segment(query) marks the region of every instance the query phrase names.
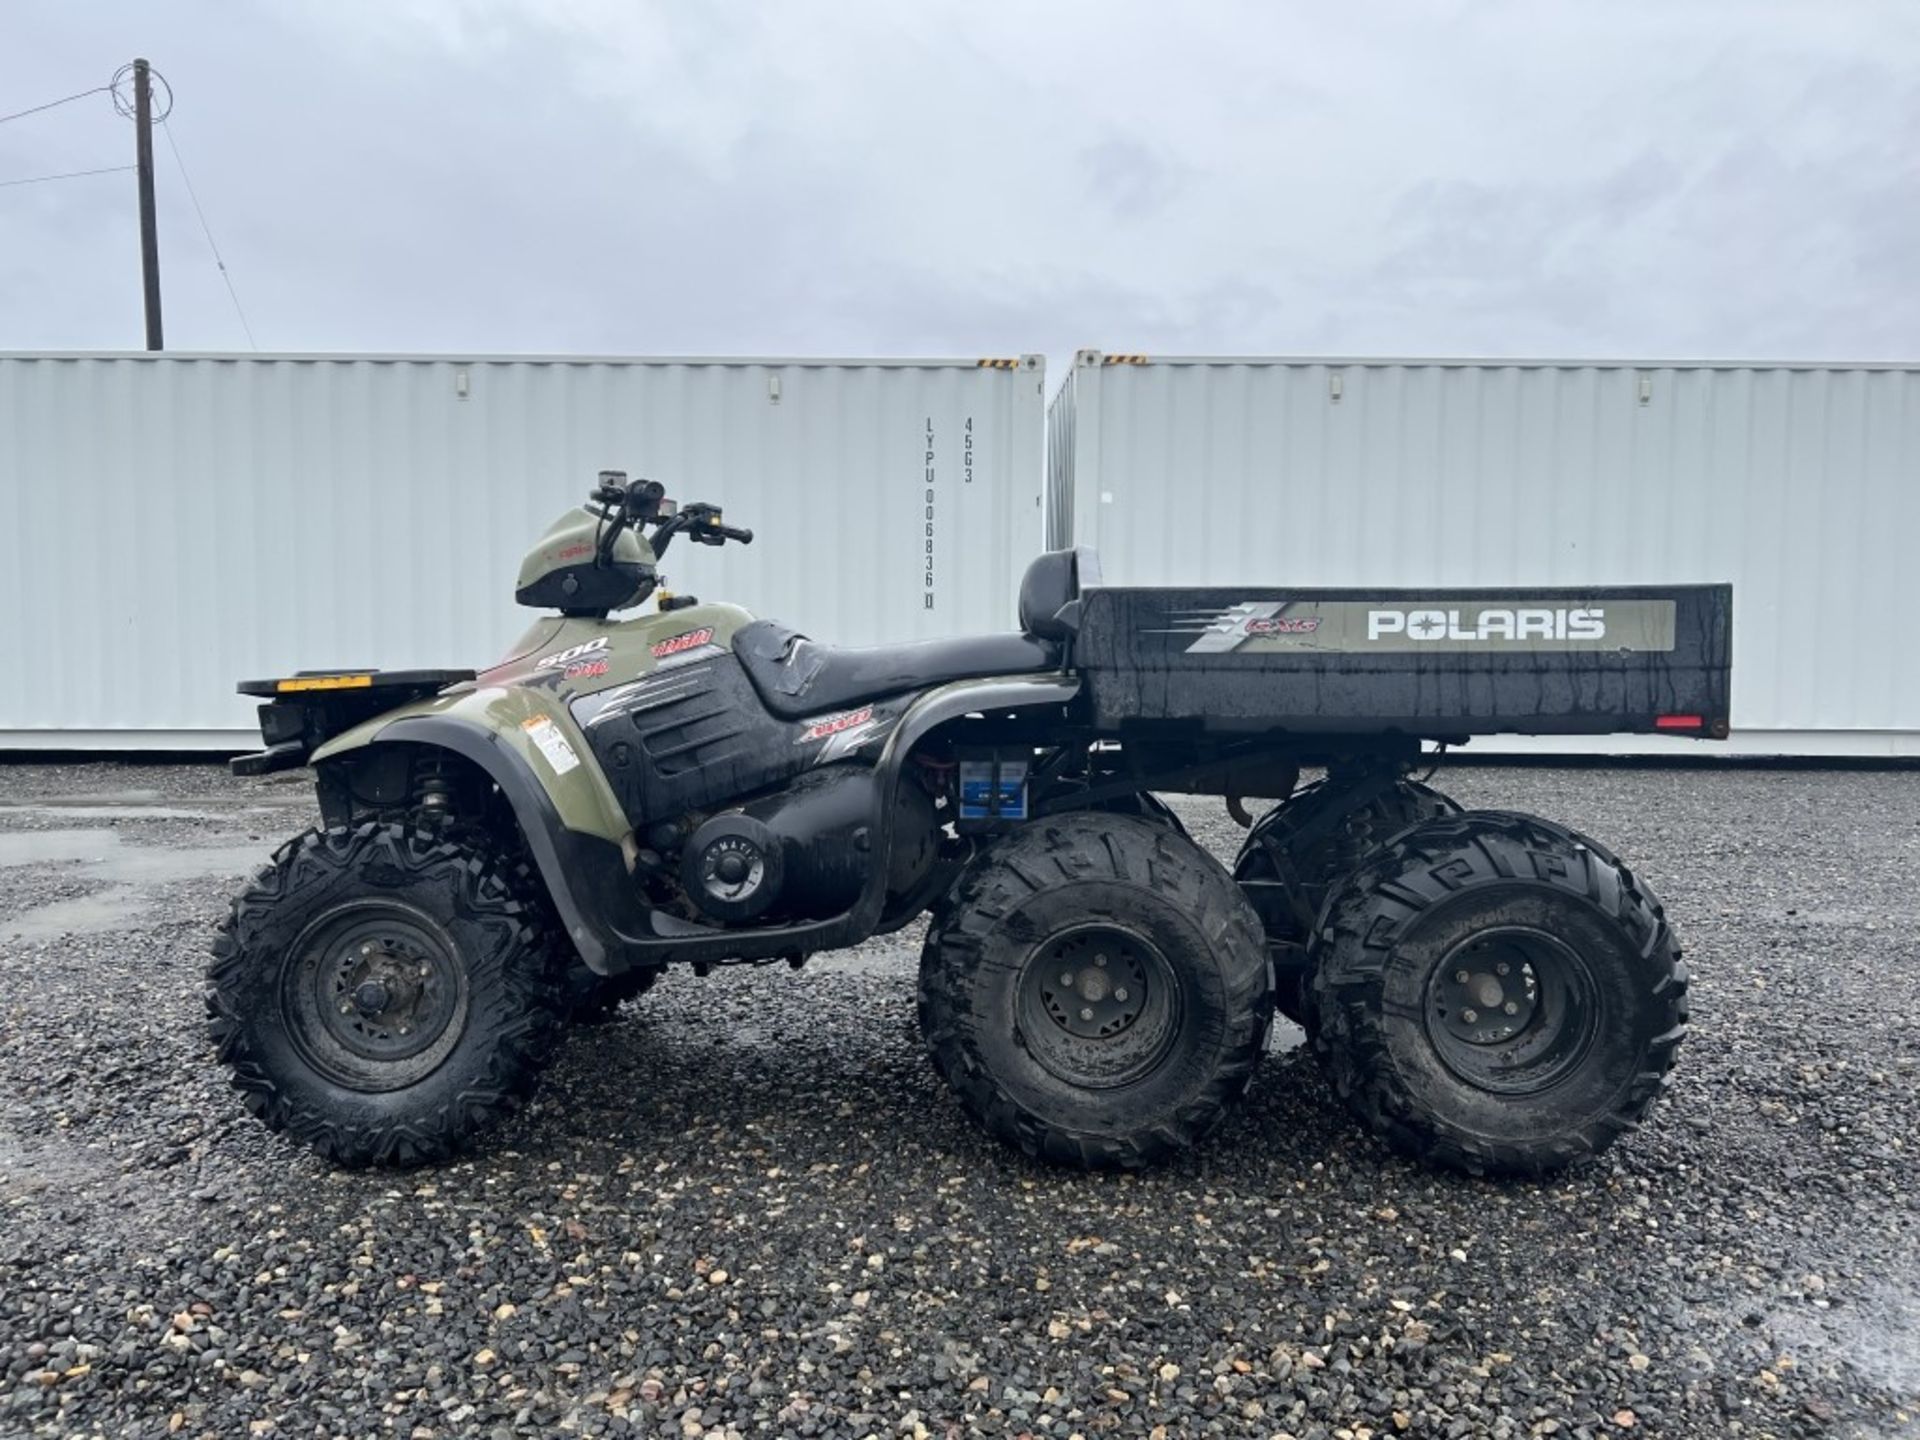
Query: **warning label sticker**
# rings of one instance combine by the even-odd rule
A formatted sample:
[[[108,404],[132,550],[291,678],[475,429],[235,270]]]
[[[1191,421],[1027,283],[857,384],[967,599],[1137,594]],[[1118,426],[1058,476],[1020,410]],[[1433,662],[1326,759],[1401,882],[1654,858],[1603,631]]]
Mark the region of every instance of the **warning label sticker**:
[[[522,722],[522,728],[540,751],[556,775],[563,775],[580,765],[579,756],[549,716],[539,715]]]

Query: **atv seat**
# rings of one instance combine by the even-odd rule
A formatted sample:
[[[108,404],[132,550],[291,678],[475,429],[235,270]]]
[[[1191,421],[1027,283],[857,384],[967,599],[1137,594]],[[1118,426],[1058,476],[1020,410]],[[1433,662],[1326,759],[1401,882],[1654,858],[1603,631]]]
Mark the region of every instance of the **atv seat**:
[[[784,719],[800,719],[956,680],[1057,670],[1077,619],[1077,602],[1082,575],[1098,576],[1090,551],[1058,551],[1039,556],[1026,571],[1019,598],[1022,632],[926,641],[867,648],[837,648],[819,645],[790,627],[762,619],[744,627],[733,637],[733,649],[767,710]]]

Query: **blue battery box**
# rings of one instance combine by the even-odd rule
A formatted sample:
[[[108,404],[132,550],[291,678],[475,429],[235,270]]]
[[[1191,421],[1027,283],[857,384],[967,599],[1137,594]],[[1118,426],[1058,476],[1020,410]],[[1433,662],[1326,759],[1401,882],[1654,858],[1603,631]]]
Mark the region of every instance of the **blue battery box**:
[[[1027,783],[1029,763],[1026,758],[1010,758],[997,755],[959,759],[959,821],[967,822],[1024,821],[1027,817]]]

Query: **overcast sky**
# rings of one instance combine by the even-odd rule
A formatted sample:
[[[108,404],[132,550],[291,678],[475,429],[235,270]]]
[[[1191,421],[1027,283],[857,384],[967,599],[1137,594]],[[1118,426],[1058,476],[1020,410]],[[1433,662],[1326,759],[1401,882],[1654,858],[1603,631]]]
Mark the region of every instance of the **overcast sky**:
[[[926,3],[643,4],[633,0],[328,0],[305,4],[11,0],[0,36],[0,114],[102,83],[132,54],[148,55],[177,92],[171,124],[261,349],[655,354],[1048,355],[1053,376],[1076,347],[1176,353],[1920,359],[1920,4],[1836,0],[1607,3]],[[133,176],[120,175],[0,189],[0,349],[135,348],[141,339]],[[158,179],[170,348],[246,347],[163,138]],[[133,129],[102,96],[0,126],[0,180],[130,161]]]

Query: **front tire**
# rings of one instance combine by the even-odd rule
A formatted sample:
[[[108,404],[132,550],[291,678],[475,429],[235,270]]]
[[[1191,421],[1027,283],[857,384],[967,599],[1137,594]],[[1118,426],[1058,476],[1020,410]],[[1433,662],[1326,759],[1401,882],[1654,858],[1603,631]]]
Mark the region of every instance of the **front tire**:
[[[1148,820],[1079,814],[1036,822],[995,845],[966,871],[925,942],[920,972],[919,1017],[933,1063],[969,1113],[989,1132],[1033,1156],[1082,1167],[1140,1167],[1191,1146],[1215,1126],[1252,1079],[1271,1021],[1271,986],[1257,919],[1224,870],[1193,843]]]
[[[249,1111],[340,1165],[417,1164],[450,1157],[524,1098],[553,1051],[564,1011],[561,980],[535,908],[513,890],[509,864],[437,832],[388,823],[369,824],[309,832],[288,843],[234,903],[214,942],[207,993],[212,1039]]]
[[[1588,839],[1536,817],[1502,812],[1469,812],[1408,830],[1348,880],[1324,910],[1315,941],[1314,1008],[1321,1022],[1314,1042],[1336,1091],[1367,1126],[1400,1153],[1474,1174],[1542,1175],[1591,1158],[1639,1123],[1661,1092],[1686,1030],[1688,976],[1659,902],[1612,854]]]

